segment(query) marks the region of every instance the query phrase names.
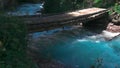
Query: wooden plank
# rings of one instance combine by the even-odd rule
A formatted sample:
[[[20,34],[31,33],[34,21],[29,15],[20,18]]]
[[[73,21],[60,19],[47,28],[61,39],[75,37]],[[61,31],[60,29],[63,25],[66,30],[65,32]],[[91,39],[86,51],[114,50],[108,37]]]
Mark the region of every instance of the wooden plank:
[[[26,22],[29,24],[35,23],[34,24],[39,22],[40,23],[53,22],[61,21],[64,20],[68,20],[73,19],[78,17],[82,17],[92,14],[98,13],[104,11],[106,11],[106,9],[98,8],[87,8],[89,9],[78,10],[73,12],[69,12],[67,13],[61,14],[50,16],[45,17],[31,18],[32,19],[28,18],[28,20],[32,21],[30,22]]]

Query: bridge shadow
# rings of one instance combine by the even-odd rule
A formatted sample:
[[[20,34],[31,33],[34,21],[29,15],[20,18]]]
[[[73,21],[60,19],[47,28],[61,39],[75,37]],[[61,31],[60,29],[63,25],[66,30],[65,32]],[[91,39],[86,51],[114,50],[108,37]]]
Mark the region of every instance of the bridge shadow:
[[[89,21],[85,23],[83,23],[83,28],[86,29],[91,30],[89,31],[100,33],[104,30],[106,30],[107,27],[110,21],[109,18],[108,14],[107,16],[104,16],[100,18],[95,19],[91,21]]]

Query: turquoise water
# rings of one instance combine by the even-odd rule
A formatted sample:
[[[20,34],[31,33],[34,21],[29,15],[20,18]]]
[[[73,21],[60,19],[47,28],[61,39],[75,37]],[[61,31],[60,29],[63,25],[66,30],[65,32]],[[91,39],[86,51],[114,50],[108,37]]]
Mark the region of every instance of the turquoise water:
[[[32,4],[28,3],[30,4],[23,4],[19,6],[13,11],[7,12],[9,13],[7,14],[20,16],[25,15],[34,15],[38,14],[37,12],[39,11],[39,15],[40,13],[41,15],[41,9],[43,9],[43,4],[39,3],[35,4],[30,3]]]
[[[55,34],[47,36],[48,37],[41,37],[39,41],[34,45],[38,46],[39,49],[40,47],[40,53],[45,57],[43,58],[48,58],[48,57],[55,60],[59,61],[61,63],[67,67],[65,68],[92,68],[92,66],[100,66],[100,68],[120,68],[120,41],[120,37],[118,37],[110,41],[106,41],[100,34],[91,32],[92,31],[76,29],[74,31],[74,29],[72,30],[67,30],[55,33]],[[44,49],[41,49],[42,48]]]

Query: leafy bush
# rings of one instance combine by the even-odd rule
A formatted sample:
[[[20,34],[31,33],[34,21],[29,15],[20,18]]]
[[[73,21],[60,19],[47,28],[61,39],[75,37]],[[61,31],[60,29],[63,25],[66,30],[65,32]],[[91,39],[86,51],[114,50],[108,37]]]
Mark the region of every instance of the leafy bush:
[[[27,57],[26,54],[26,50],[27,44],[25,43],[27,43],[25,38],[26,36],[26,30],[25,26],[22,21],[19,20],[14,17],[10,18],[12,17],[7,17],[0,15],[0,68],[33,68],[33,66],[29,64],[31,64],[31,62],[29,62]]]
[[[95,7],[97,7],[108,8],[114,5],[115,1],[114,0],[108,1],[110,0],[94,0],[94,2],[93,2]]]
[[[109,14],[115,14],[116,16],[116,12],[118,14],[120,14],[120,5],[117,3],[115,3],[115,5],[111,7],[110,12],[109,10]]]
[[[114,7],[113,8],[114,11],[118,13],[120,13],[120,5],[116,3]]]
[[[81,9],[84,8],[95,7],[108,8],[114,5],[115,4],[115,0],[110,0],[112,1],[106,0],[51,0],[53,1],[49,0],[43,0],[45,1],[44,10],[45,10],[44,13],[56,13],[63,12],[71,10]]]

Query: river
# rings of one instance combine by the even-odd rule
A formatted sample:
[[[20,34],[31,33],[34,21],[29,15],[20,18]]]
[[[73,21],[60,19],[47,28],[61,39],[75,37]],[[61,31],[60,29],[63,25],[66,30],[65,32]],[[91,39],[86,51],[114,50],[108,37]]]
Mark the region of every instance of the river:
[[[41,3],[34,4],[32,3],[26,3],[28,4],[23,4],[19,6],[14,10],[12,11],[10,11],[6,14],[17,16],[15,15],[20,16],[27,15],[31,15],[42,14],[40,13],[43,8],[43,4]]]
[[[85,29],[80,28],[74,29],[69,29],[69,31],[68,28],[66,30],[62,30],[58,29],[58,31],[56,30],[54,30],[46,32],[41,32],[33,33],[31,37],[34,42],[32,42],[33,45],[31,46],[37,47],[37,48],[41,55],[43,59],[50,58],[48,59],[53,59],[58,61],[66,67],[64,68],[90,68],[92,66],[97,67],[97,66],[101,68],[120,68],[120,41],[120,37],[118,37],[110,41],[106,40],[100,33],[98,33]]]

